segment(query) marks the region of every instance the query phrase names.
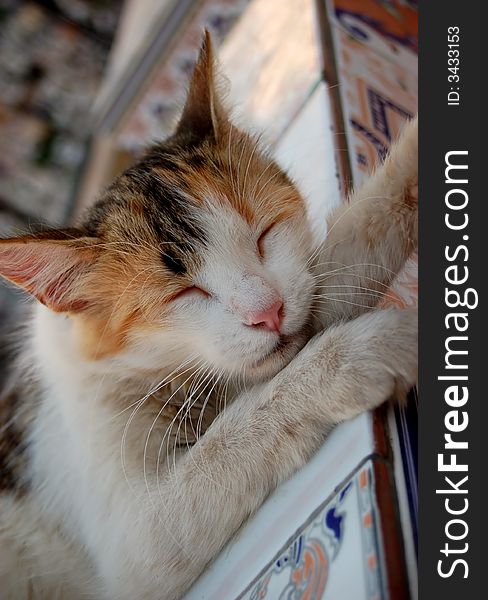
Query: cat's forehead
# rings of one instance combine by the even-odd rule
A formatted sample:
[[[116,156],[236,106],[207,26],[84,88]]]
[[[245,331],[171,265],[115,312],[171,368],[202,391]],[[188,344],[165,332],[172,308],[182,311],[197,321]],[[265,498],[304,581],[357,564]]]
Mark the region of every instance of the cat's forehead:
[[[177,271],[185,256],[220,242],[223,232],[240,223],[252,230],[269,225],[303,209],[303,202],[288,178],[271,159],[261,153],[251,137],[234,135],[234,143],[216,144],[181,145],[170,143],[154,146],[133,166],[116,179],[90,213],[87,226],[94,235],[113,241],[121,240],[138,242],[145,240],[164,248],[165,262],[169,261]]]

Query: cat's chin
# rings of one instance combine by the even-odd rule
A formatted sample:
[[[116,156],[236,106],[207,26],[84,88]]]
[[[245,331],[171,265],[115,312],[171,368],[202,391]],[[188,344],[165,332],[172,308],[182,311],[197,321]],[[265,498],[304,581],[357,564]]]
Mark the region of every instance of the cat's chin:
[[[285,335],[281,336],[278,342],[271,350],[251,364],[246,371],[247,377],[252,381],[256,382],[265,380],[275,375],[289,363],[304,346],[310,336],[309,326],[308,325],[295,334]]]

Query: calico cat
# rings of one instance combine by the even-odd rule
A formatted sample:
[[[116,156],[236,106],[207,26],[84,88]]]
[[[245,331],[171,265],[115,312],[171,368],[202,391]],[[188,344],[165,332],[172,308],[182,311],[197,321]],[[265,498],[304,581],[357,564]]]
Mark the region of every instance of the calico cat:
[[[314,249],[303,200],[292,182],[252,137],[232,124],[216,89],[211,39],[206,35],[192,79],[184,111],[173,136],[149,149],[141,160],[116,178],[76,228],[49,231],[0,241],[0,273],[36,298],[12,379],[1,400],[0,585],[2,598],[86,598],[172,600],[180,597],[267,496],[314,454],[335,425],[408,390],[416,382],[417,326],[414,311],[374,308],[417,243],[417,136],[415,123],[410,124],[384,164],[350,200],[331,215],[326,243]]]

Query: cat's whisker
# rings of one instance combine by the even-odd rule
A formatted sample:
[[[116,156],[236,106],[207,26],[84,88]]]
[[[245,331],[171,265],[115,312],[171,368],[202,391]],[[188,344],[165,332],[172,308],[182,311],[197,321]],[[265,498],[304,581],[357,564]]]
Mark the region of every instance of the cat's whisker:
[[[319,298],[314,301],[319,303],[324,302],[327,304],[327,299],[329,302],[337,302],[368,309],[371,308],[375,308],[370,305],[366,304],[361,304],[351,301],[323,296],[322,298]]]
[[[334,319],[337,315],[333,312],[323,307],[319,308],[312,305],[310,309],[310,313],[315,316],[320,317],[324,316],[324,314],[333,317]],[[320,320],[319,318],[319,322],[320,324]]]
[[[216,380],[214,386],[210,390],[205,399],[201,408],[196,427],[196,432],[193,428],[193,423],[191,422],[195,435],[196,443],[201,439],[202,433],[203,422],[204,414],[209,402],[215,388],[219,383],[225,372],[221,369],[217,375]],[[218,415],[217,410],[215,407],[215,411],[214,420]],[[221,394],[223,391],[223,386],[220,386]]]
[[[192,449],[188,447],[187,449],[190,457],[198,471],[202,473],[206,478],[217,486],[226,491],[231,491],[228,487],[224,486],[222,482],[217,480],[213,478],[209,472],[205,469],[199,466],[193,458]],[[214,389],[219,382],[223,374],[222,370],[218,375],[216,380],[207,397],[205,404],[212,393]],[[203,461],[204,466],[206,461]]]
[[[345,282],[351,281],[350,283],[341,283],[346,287],[350,288],[359,287],[350,280],[354,279],[365,285],[359,286],[371,291],[380,292],[387,294],[391,286],[392,280],[387,280],[389,283],[385,283],[374,278],[363,274],[347,273],[341,273],[340,281]],[[324,283],[329,279],[337,277],[334,274],[316,281],[314,289],[316,290],[327,287],[331,288],[340,286],[336,284],[328,284]],[[367,284],[371,281],[371,285]],[[383,288],[382,290],[376,288]]]
[[[168,375],[159,382],[153,387],[150,390],[147,394],[148,396],[152,395],[161,389],[164,385],[168,385],[178,377],[186,373],[191,367],[181,372],[179,371],[195,359],[199,355],[193,354],[185,361],[177,367]],[[112,419],[116,419],[125,412],[138,403],[142,399],[138,399],[138,400],[132,403],[113,416]],[[173,378],[168,381],[169,377]]]
[[[313,262],[318,258],[320,253],[330,250],[350,238],[347,237],[338,240],[332,244],[325,246],[324,245],[328,240],[328,234],[321,242],[320,241],[310,256],[307,261],[307,266],[310,267],[316,268],[318,263]]]
[[[232,374],[229,374],[227,379],[225,393],[223,397],[223,409],[221,408],[219,412],[226,409],[229,390],[229,387],[234,383],[235,379]]]
[[[161,389],[166,383],[170,383],[174,378],[169,381],[168,380],[171,374],[164,378],[136,403],[136,406],[132,412],[124,428],[121,440],[120,451],[122,470],[127,483],[130,489],[132,489],[127,473],[125,457],[125,448],[126,438],[131,424],[137,413],[147,400],[152,395]],[[185,373],[193,367],[191,367],[183,372]]]
[[[229,175],[231,186],[232,191],[235,197],[236,195],[237,198],[237,191],[234,182],[232,163],[231,143],[233,127],[231,126],[229,127],[228,146],[227,151],[228,157]]]
[[[351,290],[360,290],[365,292],[370,293],[377,295],[388,296],[388,292],[385,292],[381,290],[376,290],[372,288],[363,286],[359,286],[354,284],[335,284],[330,285],[320,285],[316,286],[316,290],[324,289],[331,290],[329,293],[340,294],[341,292],[332,291],[336,288]],[[346,294],[350,294],[352,292],[350,291],[342,293]]]
[[[256,191],[259,184],[262,178],[266,173],[273,163],[269,162],[265,169],[261,172],[260,176],[257,179],[253,187],[252,191],[250,195],[250,198],[253,203],[256,202]]]
[[[325,271],[321,274],[316,275],[314,276],[318,278],[323,277],[328,277],[337,272],[341,271],[345,269],[350,269],[356,267],[371,267],[376,269],[382,269],[393,276],[397,276],[395,272],[388,268],[376,263],[356,263],[349,265],[335,261],[328,261],[330,262],[318,263],[317,267],[318,266],[329,264],[341,264],[342,266],[334,270],[330,271]],[[361,274],[351,274],[353,275],[362,276]]]
[[[296,187],[292,184],[290,185],[282,186],[273,191],[273,192],[265,197],[266,202],[269,202],[274,200],[275,196],[282,196],[285,190],[291,190],[296,191]]]
[[[352,299],[360,300],[364,300],[365,302],[369,302],[368,298],[374,299],[372,305],[376,306],[381,299],[386,298],[386,299],[390,298],[387,294],[383,295],[372,292],[366,292],[361,291],[352,293],[342,292],[328,292],[329,295],[314,295],[311,300],[314,302],[325,300],[331,303],[341,302],[345,302],[344,298],[347,298],[351,302],[355,301]]]
[[[236,168],[237,170],[237,197],[239,201],[243,200],[242,194],[242,190],[240,187],[240,169],[243,157],[244,151],[247,147],[247,143],[244,139],[243,141],[241,141],[242,146],[240,155],[237,164]]]
[[[131,492],[136,495],[131,483],[127,472],[125,456],[125,442],[128,430],[137,412],[141,408],[145,401],[145,399],[141,399],[137,404],[130,416],[127,422],[122,435],[121,442],[120,454],[122,471],[126,482]]]
[[[183,422],[186,424],[187,416],[194,404],[205,390],[208,384],[211,380],[213,376],[213,369],[208,367],[198,381],[192,382],[192,383],[182,406],[175,417],[175,421],[179,416],[179,423],[174,438],[173,449],[170,453],[169,446],[170,439],[168,436],[167,445],[167,468],[169,473],[171,474],[171,469],[169,463],[170,459],[173,458],[173,473],[176,474],[176,461],[177,447],[179,443],[180,430]],[[201,391],[194,400],[195,393],[203,386]],[[186,412],[180,417],[180,413],[186,408]],[[188,444],[186,449],[189,449]]]
[[[280,171],[276,171],[273,175],[270,176],[264,185],[262,185],[260,189],[255,196],[255,201],[259,202],[260,201],[265,201],[267,197],[264,193],[264,191],[269,184],[278,176],[280,175]]]
[[[328,232],[326,236],[321,242],[320,241],[307,261],[307,265],[314,268],[323,263],[316,263],[314,262],[322,252],[323,253],[329,251],[336,247],[342,243],[349,240],[350,238],[349,236],[335,241],[335,242],[325,246],[326,243],[330,241],[328,238]]]
[[[229,374],[228,380],[228,384],[231,379],[235,382],[235,388],[234,390],[237,396],[241,393],[240,376],[244,368],[243,364],[241,364],[238,372],[233,374]],[[219,398],[219,404],[218,413],[220,414],[225,412],[227,405],[227,395],[228,385],[226,390],[226,394]],[[225,431],[221,429],[224,441],[226,445],[226,437]],[[219,427],[222,428],[223,426],[223,422],[221,419],[219,422]]]
[[[196,442],[200,438],[201,430],[199,433],[198,424],[202,424],[203,415],[204,411],[212,393],[216,386],[223,371],[221,371],[213,376],[216,377],[216,382],[210,391],[205,400],[201,406],[196,428],[194,426],[193,421],[190,417],[190,425]],[[185,420],[185,436],[188,447],[188,442],[186,422]],[[198,400],[198,397],[193,404],[191,408],[195,407]]]
[[[215,377],[215,381],[209,391],[204,402],[205,406],[219,381],[222,375],[221,371],[217,374],[211,372],[209,377],[206,380],[205,384],[203,388],[193,403],[192,403],[187,412],[188,413],[195,404],[196,401],[203,395]],[[198,469],[207,477],[209,477],[205,470],[200,468],[195,461],[191,452],[191,448],[188,442],[187,432],[186,425],[187,423],[185,414],[185,435],[186,449],[190,457],[194,463],[197,469]],[[174,472],[176,472],[176,465],[175,456],[173,456],[173,462]],[[194,434],[196,435],[191,418],[190,417],[190,421]],[[197,437],[195,443],[199,442]],[[180,423],[181,426],[181,420]]]
[[[389,289],[395,277],[395,273],[390,273],[387,269],[388,276],[382,281],[375,278],[362,272],[357,273],[351,270],[357,267],[362,267],[364,272],[364,267],[370,267],[376,270],[376,267],[380,268],[382,266],[371,263],[357,263],[352,265],[344,265],[336,269],[328,270],[321,274],[314,275],[315,285],[315,290],[325,285],[329,279],[339,278],[343,285],[350,287],[357,284],[351,283],[345,283],[354,279],[364,284],[371,281],[372,285],[367,289],[373,289],[378,286],[385,290]],[[330,264],[340,264],[335,262]],[[333,286],[337,287],[338,284]]]
[[[249,171],[250,166],[255,153],[258,148],[258,142],[256,139],[249,157],[246,169],[244,174],[242,194],[244,198],[246,193],[247,187],[247,179]]]
[[[169,442],[174,424],[185,407],[187,402],[187,398],[185,395],[184,401],[166,429],[160,443],[157,456],[156,474],[157,487],[159,491],[159,474],[160,470],[159,468],[161,460],[162,451],[166,438],[167,440],[166,456],[168,461],[169,451]],[[192,375],[192,382],[189,387],[192,388],[192,385],[196,378],[203,376],[208,372],[208,364],[204,361]],[[168,462],[166,471],[169,479],[171,480],[171,472]],[[169,400],[171,400],[174,395],[173,393]],[[187,379],[183,384],[187,383]],[[180,386],[177,391],[183,386]],[[160,414],[156,417],[159,418]]]
[[[197,422],[196,433],[196,440],[200,439],[202,432],[204,413],[211,395],[209,394],[206,399],[203,405]],[[224,392],[224,387],[227,385],[231,375],[229,373],[227,376],[226,383],[221,388],[222,396]],[[217,404],[215,406],[215,416],[219,415],[219,408]],[[222,377],[224,375],[224,371],[222,368],[221,373]],[[220,403],[220,394],[217,401]]]
[[[204,360],[200,360],[195,366],[195,370],[185,379],[169,397],[158,412],[152,423],[146,436],[145,441],[143,455],[143,473],[146,489],[150,498],[151,496],[147,477],[147,473],[146,458],[149,441],[151,434],[159,418],[166,408],[170,403],[173,398],[186,383],[196,375],[201,369],[205,367],[205,362],[202,367],[200,365]],[[170,432],[170,429],[166,430]]]
[[[185,442],[188,450],[189,449],[187,425],[188,420],[190,421],[190,425],[194,434],[196,434],[191,417],[191,411],[196,405],[199,399],[204,392],[208,384],[214,376],[213,370],[209,369],[205,377],[203,377],[193,385],[193,382],[188,393],[188,397],[191,402],[187,407],[186,412],[180,420],[176,434],[175,441],[175,448],[179,436],[179,432],[182,424],[184,424]],[[196,395],[197,391],[202,387],[200,394]]]
[[[161,456],[165,438],[166,438],[166,473],[168,478],[172,485],[174,485],[176,470],[176,460],[179,431],[182,421],[185,417],[180,417],[180,421],[179,426],[174,438],[173,450],[170,452],[169,444],[173,427],[180,414],[191,402],[194,391],[192,390],[190,395],[187,395],[182,405],[168,427],[161,441],[158,453],[156,475],[157,475],[158,489],[159,491],[159,468]],[[202,393],[205,389],[207,384],[206,382],[211,380],[212,374],[212,367],[205,365],[205,368],[200,376],[199,382],[205,381],[205,384]],[[170,458],[173,457],[173,471],[170,466]],[[189,388],[192,389],[192,384]],[[189,452],[189,447],[186,448]]]

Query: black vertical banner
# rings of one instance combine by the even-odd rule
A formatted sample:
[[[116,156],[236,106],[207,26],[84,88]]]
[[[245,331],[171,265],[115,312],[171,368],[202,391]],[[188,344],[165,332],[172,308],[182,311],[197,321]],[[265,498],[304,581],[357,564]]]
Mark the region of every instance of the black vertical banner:
[[[435,2],[426,0],[420,6],[419,114],[420,118],[420,233],[419,256],[420,280],[420,424],[420,492],[419,595],[420,599],[464,600],[487,597],[485,577],[488,572],[487,536],[488,532],[488,339],[486,290],[488,246],[488,226],[487,77],[487,51],[488,31],[482,11],[484,3],[464,0]]]

